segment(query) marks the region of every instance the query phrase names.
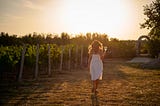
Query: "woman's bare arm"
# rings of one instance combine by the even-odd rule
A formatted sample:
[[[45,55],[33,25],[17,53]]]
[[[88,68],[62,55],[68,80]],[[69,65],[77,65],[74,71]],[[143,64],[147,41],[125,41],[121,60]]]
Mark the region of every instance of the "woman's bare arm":
[[[90,64],[92,56],[93,55],[89,54],[88,63],[88,69],[90,66]]]
[[[105,56],[106,52],[100,51],[100,56],[102,61],[103,61]]]

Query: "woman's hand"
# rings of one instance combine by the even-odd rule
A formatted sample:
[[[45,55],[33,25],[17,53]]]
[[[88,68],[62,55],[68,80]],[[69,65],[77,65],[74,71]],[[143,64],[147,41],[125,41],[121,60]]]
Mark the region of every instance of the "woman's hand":
[[[101,59],[102,61],[104,59],[106,52],[107,51],[103,52],[100,53]]]

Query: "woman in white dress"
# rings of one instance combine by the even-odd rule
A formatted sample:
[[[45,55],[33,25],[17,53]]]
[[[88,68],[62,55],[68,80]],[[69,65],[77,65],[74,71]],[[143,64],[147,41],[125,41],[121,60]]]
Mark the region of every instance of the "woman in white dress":
[[[103,61],[105,53],[104,51],[103,53],[103,46],[101,42],[97,40],[94,40],[91,44],[90,46],[89,44],[89,53],[88,66],[90,71],[91,79],[93,83],[92,93],[97,93],[98,84],[99,80],[102,80],[103,68]]]

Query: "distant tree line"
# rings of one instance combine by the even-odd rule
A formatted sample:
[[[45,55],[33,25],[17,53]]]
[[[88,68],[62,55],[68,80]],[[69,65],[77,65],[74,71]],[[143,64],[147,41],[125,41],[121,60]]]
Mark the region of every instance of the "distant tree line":
[[[86,35],[80,34],[74,36],[74,37],[68,34],[63,32],[60,36],[56,34],[39,34],[35,32],[32,34],[30,34],[23,36],[18,37],[17,35],[9,35],[8,33],[2,32],[0,34],[0,45],[6,46],[15,45],[30,44],[34,45],[32,44],[55,44],[60,45],[73,44],[82,45],[86,45],[88,46],[91,41],[95,39],[100,40],[105,46],[109,40],[108,37],[108,35],[106,34],[92,33],[94,34],[88,33]]]
[[[64,45],[72,44],[85,47],[86,49],[92,41],[96,39],[97,40],[101,41],[103,44],[103,45],[108,47],[108,52],[107,56],[110,57],[122,58],[127,57],[132,57],[136,56],[136,41],[134,40],[120,40],[116,38],[109,38],[107,34],[94,33],[78,34],[74,36],[72,36],[67,33],[61,33],[61,35],[53,34],[39,34],[35,32],[33,34],[29,34],[24,36],[10,35],[8,33],[2,32],[0,34],[0,45],[3,46],[17,46],[25,44],[35,45],[38,44],[55,44],[59,46]],[[87,50],[85,54],[87,55]]]

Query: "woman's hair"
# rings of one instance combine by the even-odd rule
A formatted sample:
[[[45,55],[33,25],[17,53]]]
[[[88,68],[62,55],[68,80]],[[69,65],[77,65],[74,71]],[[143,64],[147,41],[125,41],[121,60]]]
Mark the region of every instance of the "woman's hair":
[[[103,46],[101,42],[97,40],[95,40],[89,45],[88,49],[89,53],[88,51],[89,54],[96,53],[100,51],[103,51]]]

